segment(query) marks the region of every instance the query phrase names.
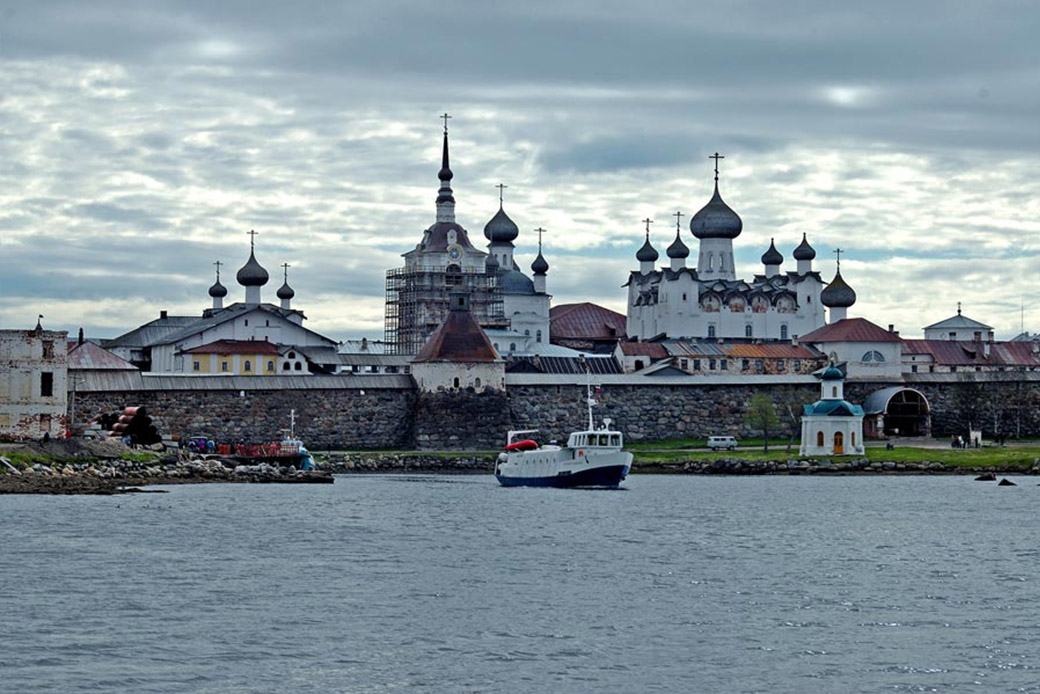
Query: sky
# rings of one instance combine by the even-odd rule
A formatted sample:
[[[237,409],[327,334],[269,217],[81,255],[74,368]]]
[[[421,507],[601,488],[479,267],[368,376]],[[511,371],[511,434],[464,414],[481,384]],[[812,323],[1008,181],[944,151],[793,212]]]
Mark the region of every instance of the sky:
[[[384,271],[398,266],[434,219],[443,112],[449,113],[457,218],[479,246],[504,182],[506,210],[521,229],[516,258],[525,271],[537,253],[535,228],[543,226],[553,304],[591,301],[625,312],[625,283],[644,235],[642,218],[654,219],[651,238],[661,254],[675,236],[675,211],[684,212],[683,239],[695,250],[687,220],[711,198],[713,151],[722,152],[720,190],[745,223],[734,244],[739,278],[763,272],[759,258],[773,239],[792,271],[791,252],[806,232],[825,281],[834,277],[834,248],[842,248],[842,275],[860,297],[849,312],[912,336],[957,310],[996,327],[998,340],[1040,328],[1040,6],[1029,2],[835,1],[488,2],[483,0],[344,2],[0,0],[0,328],[31,328],[42,313],[45,327],[111,338],[167,311],[192,316],[207,307],[217,259],[232,301],[245,296],[233,276],[248,258],[249,230],[256,229],[257,258],[273,275],[263,297],[273,302],[284,262],[309,327],[336,339],[383,336]]]

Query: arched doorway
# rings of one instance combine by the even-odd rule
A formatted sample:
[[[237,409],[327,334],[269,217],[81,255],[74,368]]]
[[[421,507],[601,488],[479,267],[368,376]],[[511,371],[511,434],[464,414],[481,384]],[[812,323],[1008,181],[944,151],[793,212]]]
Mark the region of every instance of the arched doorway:
[[[865,416],[864,423],[864,434],[869,437],[880,438],[886,436],[929,436],[931,432],[930,406],[924,395],[915,389],[898,386],[894,386],[874,392],[867,399],[864,405]]]
[[[844,433],[839,431],[834,433],[833,439],[834,443],[833,453],[836,455],[840,455],[844,454]]]

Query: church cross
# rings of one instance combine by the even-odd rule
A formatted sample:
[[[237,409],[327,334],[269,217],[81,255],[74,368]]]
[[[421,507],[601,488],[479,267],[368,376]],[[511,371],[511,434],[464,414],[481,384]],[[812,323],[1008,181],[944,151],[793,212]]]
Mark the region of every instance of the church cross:
[[[444,133],[447,134],[448,130],[448,121],[451,117],[448,113],[444,113],[441,117],[444,121]]]
[[[647,239],[649,238],[650,224],[654,223],[654,221],[648,217],[647,219],[641,220],[645,223],[646,227],[646,235]]]
[[[962,310],[962,306],[960,301],[958,301],[957,304],[957,315],[960,316]]]
[[[839,248],[835,248],[833,252],[836,257],[837,269],[840,273],[840,256],[844,251]]]
[[[287,263],[283,263],[282,265],[283,269],[283,277],[285,282],[287,283],[287,271],[290,266],[291,268],[291,265]]]
[[[548,231],[543,228],[539,227],[534,230],[538,235],[538,239],[539,251],[541,251],[542,243],[542,235]]]
[[[259,234],[253,230],[250,230],[250,231],[246,233],[251,236],[251,250],[254,248],[255,236]]]
[[[498,183],[495,187],[499,189],[500,205],[500,209],[503,204],[503,192],[508,186],[502,183]]]
[[[216,267],[216,273],[217,279],[219,282],[220,274],[220,268],[223,263],[219,260],[213,263]]]
[[[708,157],[710,159],[714,159],[715,163],[714,168],[715,176],[715,180],[718,181],[719,169],[719,160],[726,157],[716,152]]]
[[[676,216],[677,224],[677,233],[681,228],[681,217],[686,216],[680,211],[678,211],[671,216]]]

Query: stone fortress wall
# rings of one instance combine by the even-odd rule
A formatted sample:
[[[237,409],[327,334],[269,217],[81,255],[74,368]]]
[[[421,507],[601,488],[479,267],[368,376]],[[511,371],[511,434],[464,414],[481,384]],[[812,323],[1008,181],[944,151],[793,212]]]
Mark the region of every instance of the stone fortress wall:
[[[206,436],[222,442],[261,442],[277,440],[288,425],[290,409],[296,411],[297,433],[314,449],[494,449],[503,445],[508,429],[541,429],[541,439],[564,441],[569,432],[586,427],[585,386],[577,383],[509,385],[507,391],[422,393],[408,387],[372,387],[373,379],[365,378],[366,388],[320,388],[318,379],[311,378],[306,388],[252,389],[189,389],[184,385],[175,390],[121,389],[81,391],[75,398],[75,418],[79,423],[126,406],[146,406],[162,433]],[[743,422],[750,397],[757,392],[766,392],[776,405],[782,436],[797,428],[802,404],[816,400],[820,391],[813,378],[812,382],[696,385],[604,383],[594,412],[597,427],[606,416],[632,441],[705,437],[710,434],[731,434],[743,438],[761,435]],[[1008,436],[1040,436],[1040,380],[955,381],[905,384],[923,393],[932,407],[932,433],[937,436],[966,432],[969,418],[990,437],[998,429]],[[893,384],[848,382],[845,396],[852,402],[863,403],[871,392]]]

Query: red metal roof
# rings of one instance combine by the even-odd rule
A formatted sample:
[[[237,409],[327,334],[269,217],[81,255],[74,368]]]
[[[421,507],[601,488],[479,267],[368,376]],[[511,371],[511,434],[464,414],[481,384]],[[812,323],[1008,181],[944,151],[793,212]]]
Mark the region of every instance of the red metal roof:
[[[989,357],[986,356],[986,343],[973,341],[922,340],[903,340],[903,354],[931,355],[934,364],[948,366],[1009,366],[1020,367],[1024,366],[1035,367],[1040,366],[1040,353],[1033,351],[1033,342],[999,342],[989,343]]]
[[[736,358],[781,359],[818,359],[824,356],[807,346],[798,345],[770,343],[754,344],[744,344],[728,343],[719,346],[727,356]]]
[[[627,356],[646,356],[657,359],[667,358],[669,355],[668,351],[661,343],[629,342],[619,342],[622,353]]]
[[[278,354],[278,347],[273,343],[265,341],[219,340],[204,345],[183,351],[183,354]]]
[[[550,311],[550,339],[626,339],[626,317],[622,314],[589,302],[574,304],[564,304],[552,307]]]
[[[470,362],[494,362],[498,357],[491,342],[469,311],[452,310],[447,318],[428,339],[414,359],[415,363],[440,361],[465,363]]]
[[[891,332],[863,318],[852,318],[842,320],[826,325],[800,337],[798,341],[807,343],[846,342],[900,342],[901,340],[897,333]]]

